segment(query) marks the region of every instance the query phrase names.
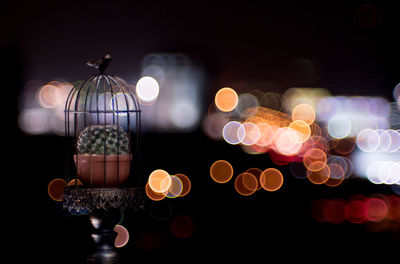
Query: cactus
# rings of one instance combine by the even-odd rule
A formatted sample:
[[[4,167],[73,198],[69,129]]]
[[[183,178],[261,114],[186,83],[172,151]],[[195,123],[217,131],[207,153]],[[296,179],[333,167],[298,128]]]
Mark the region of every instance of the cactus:
[[[77,148],[78,154],[106,155],[118,155],[129,154],[129,141],[127,133],[120,127],[116,125],[93,125],[85,128],[80,134],[77,141]]]

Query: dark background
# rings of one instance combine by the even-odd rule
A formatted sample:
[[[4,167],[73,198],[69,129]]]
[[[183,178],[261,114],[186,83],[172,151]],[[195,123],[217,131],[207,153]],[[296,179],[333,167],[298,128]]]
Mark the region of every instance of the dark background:
[[[181,52],[201,61],[209,77],[205,92],[204,110],[217,90],[227,83],[241,81],[252,83],[273,82],[279,93],[292,86],[325,87],[334,95],[381,95],[392,101],[392,90],[400,80],[397,66],[400,56],[398,41],[398,5],[389,2],[369,1],[283,1],[258,2],[154,1],[82,1],[75,3],[68,1],[5,1],[1,10],[2,116],[3,152],[7,159],[3,163],[3,228],[7,231],[3,237],[9,248],[18,251],[8,251],[17,262],[36,261],[60,263],[82,263],[91,245],[88,217],[64,216],[59,209],[59,205],[48,197],[47,186],[52,179],[64,176],[64,141],[62,137],[50,136],[26,136],[17,127],[18,95],[26,81],[35,79],[45,82],[61,77],[71,81],[84,78],[92,72],[83,63],[88,59],[98,58],[108,52],[114,57],[109,70],[129,81],[140,76],[140,60],[150,52]],[[359,260],[374,254],[387,261],[398,259],[399,235],[389,231],[371,232],[366,225],[345,223],[338,225],[316,222],[311,216],[311,203],[318,198],[348,198],[353,194],[392,194],[390,187],[374,185],[364,180],[354,178],[337,188],[318,186],[293,178],[285,165],[280,167],[271,163],[267,155],[253,156],[245,154],[237,147],[211,140],[205,136],[200,128],[190,133],[182,134],[147,133],[143,137],[143,168],[145,176],[155,169],[185,173],[192,180],[192,190],[187,197],[164,202],[137,213],[127,212],[122,224],[129,229],[131,237],[129,244],[119,250],[125,264],[135,261],[226,261],[234,257],[247,261],[256,260],[269,261],[276,257],[282,261],[287,259],[321,261],[334,258]],[[213,182],[209,175],[209,166],[217,159],[225,159],[231,162],[236,173],[251,167],[267,168],[273,166],[281,170],[286,178],[283,186],[277,193],[258,192],[250,197],[238,196],[232,182],[222,185]],[[193,236],[183,239],[175,238],[170,231],[170,223],[179,215],[189,216],[194,226]],[[304,58],[316,62],[319,70],[318,78],[304,79],[292,66],[294,61]],[[154,209],[162,219],[171,207],[171,216],[164,220],[156,220],[149,212]],[[377,12],[363,12],[365,4],[372,4]]]

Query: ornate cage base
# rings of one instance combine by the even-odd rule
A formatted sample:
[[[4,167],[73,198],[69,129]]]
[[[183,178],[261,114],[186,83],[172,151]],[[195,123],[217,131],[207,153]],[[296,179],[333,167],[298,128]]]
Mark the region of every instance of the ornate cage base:
[[[73,188],[64,190],[63,203],[63,208],[66,209],[72,213],[90,213],[96,210],[102,209],[106,210],[110,208],[114,208],[125,209],[132,208],[136,210],[143,209],[145,200],[142,188]]]

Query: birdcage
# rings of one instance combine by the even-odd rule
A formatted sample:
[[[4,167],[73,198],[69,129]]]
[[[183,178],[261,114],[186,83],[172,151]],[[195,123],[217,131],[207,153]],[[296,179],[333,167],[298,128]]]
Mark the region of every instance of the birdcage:
[[[65,185],[63,199],[63,207],[74,215],[88,214],[95,230],[93,236],[98,248],[87,261],[90,263],[116,263],[117,255],[113,248],[114,228],[120,211],[133,207],[134,209],[143,208],[144,202],[142,191],[141,159],[140,155],[141,139],[141,110],[133,88],[122,79],[116,76],[106,74],[105,69],[112,57],[107,55],[95,63],[89,61],[89,65],[98,68],[100,72],[91,76],[86,80],[76,82],[67,98],[65,106],[65,137],[66,141],[65,176]]]
[[[107,55],[96,63],[87,63],[99,69],[100,73],[92,75],[88,79],[74,83],[74,87],[68,95],[65,105],[66,164],[65,165],[66,195],[77,192],[81,195],[90,193],[95,196],[108,197],[103,193],[116,192],[125,192],[129,189],[142,185],[140,148],[141,142],[141,111],[133,86],[128,85],[124,80],[116,76],[103,73],[112,56]],[[85,205],[76,204],[86,210]],[[103,202],[113,203],[112,200]],[[110,199],[116,196],[111,194]]]

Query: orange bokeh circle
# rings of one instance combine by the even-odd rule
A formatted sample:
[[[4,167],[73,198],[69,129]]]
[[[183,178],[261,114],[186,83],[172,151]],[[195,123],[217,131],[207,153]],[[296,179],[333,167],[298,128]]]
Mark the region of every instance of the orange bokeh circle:
[[[232,165],[228,162],[224,160],[219,160],[214,162],[211,166],[210,171],[210,175],[215,182],[220,183],[225,183],[229,181],[232,178],[233,174],[233,169]]]
[[[303,158],[303,162],[306,168],[311,171],[318,171],[322,170],[325,166],[327,161],[327,157],[324,151],[318,148],[314,148],[307,150],[304,154]]]
[[[221,111],[225,112],[229,112],[233,111],[236,107],[238,103],[238,94],[232,88],[226,87],[222,88],[216,93],[215,98],[215,104],[217,108]]]
[[[275,191],[281,188],[284,179],[282,173],[278,170],[274,168],[268,168],[261,173],[260,180],[261,187],[268,191]]]

